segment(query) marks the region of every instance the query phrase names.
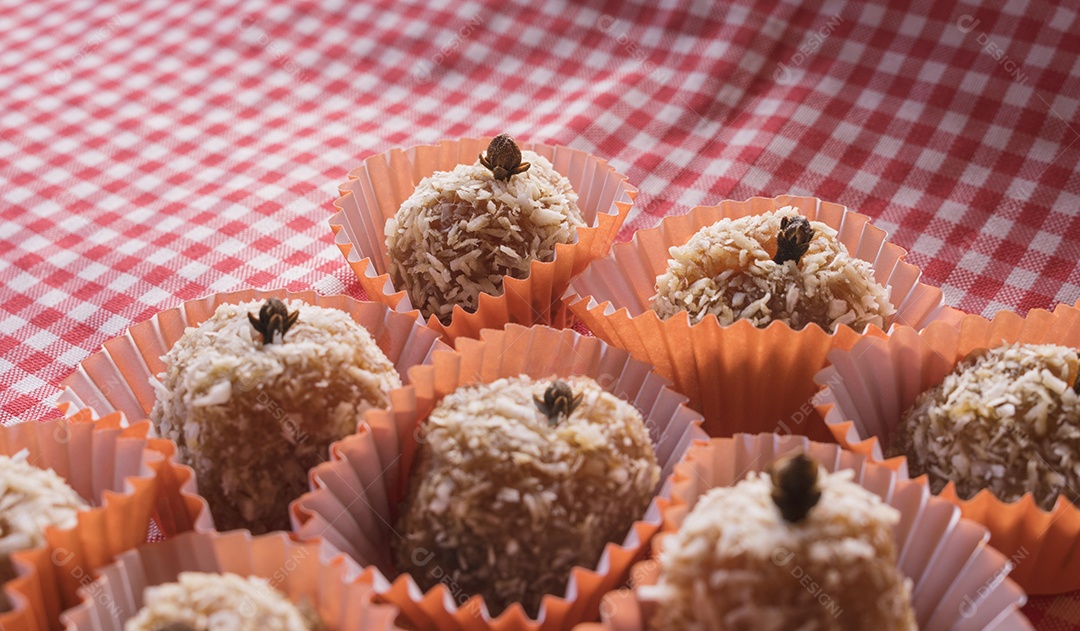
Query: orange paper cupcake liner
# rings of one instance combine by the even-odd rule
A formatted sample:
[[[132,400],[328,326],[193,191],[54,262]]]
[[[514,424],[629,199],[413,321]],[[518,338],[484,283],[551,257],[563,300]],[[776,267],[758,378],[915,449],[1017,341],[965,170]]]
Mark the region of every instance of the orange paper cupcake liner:
[[[382,304],[359,301],[344,295],[323,296],[311,291],[295,292],[279,290],[247,290],[216,294],[185,302],[181,306],[160,312],[149,320],[130,327],[125,334],[104,343],[102,350],[83,360],[72,374],[62,382],[61,402],[68,403],[73,410],[89,407],[102,413],[120,411],[132,418],[148,418],[156,397],[151,380],[166,369],[162,358],[179,339],[187,327],[195,326],[210,318],[219,305],[274,298],[299,301],[318,306],[343,310],[367,330],[397,369],[406,384],[408,368],[427,360],[433,350],[448,348],[434,331],[416,323],[414,318],[392,311]]]
[[[869,217],[848,210],[843,206],[807,197],[782,197],[723,202],[717,206],[697,207],[686,215],[667,217],[655,228],[638,231],[631,242],[614,245],[607,256],[598,260],[572,282],[567,301],[571,310],[595,335],[649,363],[690,399],[690,405],[705,415],[704,429],[712,436],[724,436],[739,432],[774,432],[802,434],[818,440],[832,440],[811,401],[817,390],[812,377],[824,364],[829,349],[850,347],[863,336],[885,336],[881,329],[869,326],[863,335],[844,325],[831,335],[814,323],[798,331],[779,321],[759,329],[746,320],[722,327],[714,316],[692,325],[686,312],[662,320],[650,309],[656,278],[667,269],[670,247],[684,244],[697,231],[720,220],[760,214],[793,205],[804,217],[823,222],[838,231],[838,238],[853,255],[872,263],[876,280],[891,289],[891,301],[898,310],[892,321],[921,328],[937,318],[955,322],[961,313],[944,305],[941,290],[919,282],[921,270],[904,261],[905,250],[887,241],[885,232],[869,223]]]
[[[579,625],[575,631],[643,631],[656,613],[657,603],[636,590],[640,587],[656,585],[662,570],[657,560],[666,542],[676,532],[698,499],[711,488],[733,486],[751,471],[765,471],[778,457],[795,450],[805,451],[830,471],[854,469],[856,481],[902,513],[895,529],[899,569],[913,581],[912,602],[920,630],[929,631],[1028,630],[1033,628],[1019,609],[1027,599],[1015,582],[1006,577],[1012,563],[987,544],[988,530],[972,521],[960,518],[958,509],[948,502],[932,496],[925,482],[907,480],[889,468],[869,462],[865,456],[842,450],[838,445],[813,442],[804,437],[769,434],[752,435],[740,434],[732,438],[716,438],[694,445],[672,476],[672,501],[663,514],[663,532],[652,540],[653,559],[637,563],[631,573],[632,590],[621,590],[608,594],[601,605],[602,623]]]
[[[526,142],[521,149],[532,150],[551,161],[556,171],[567,177],[577,195],[587,227],[577,229],[577,242],[557,245],[553,261],[532,261],[529,275],[523,279],[504,277],[504,293],[499,296],[481,294],[474,314],[455,306],[449,325],[443,325],[435,316],[428,318],[428,326],[442,334],[449,343],[459,337],[477,338],[483,328],[501,328],[505,323],[546,324],[562,328],[568,316],[560,299],[574,276],[582,272],[589,263],[607,253],[627,215],[637,191],[605,161],[577,149]],[[390,276],[384,227],[422,179],[438,171],[448,171],[460,164],[476,164],[478,154],[486,150],[490,137],[442,141],[438,144],[391,150],[368,158],[349,174],[349,181],[340,186],[340,198],[334,202],[338,211],[330,220],[336,242],[370,298],[405,313],[414,309],[405,291],[396,289]]]
[[[400,608],[404,618],[417,628],[449,630],[563,630],[582,620],[594,618],[603,593],[623,583],[631,564],[644,554],[646,543],[660,526],[657,499],[644,517],[633,525],[624,541],[607,545],[597,568],[574,568],[565,595],[545,595],[537,619],[530,619],[517,603],[492,620],[481,597],[457,593],[443,583],[423,594],[410,575],[397,575],[392,562],[393,525],[416,451],[419,426],[442,397],[464,384],[491,382],[503,377],[523,374],[535,377],[590,375],[608,390],[643,410],[665,479],[693,439],[705,437],[699,426],[700,416],[683,405],[685,400],[647,365],[597,339],[541,326],[528,328],[512,324],[500,331],[484,330],[480,341],[459,338],[457,351],[435,353],[433,365],[418,366],[411,371],[412,385],[393,391],[389,411],[370,411],[357,434],[334,445],[331,460],[312,470],[312,490],[291,505],[295,532],[303,539],[322,538],[363,565],[376,568],[380,576],[397,577],[381,591],[382,598]]]
[[[63,608],[78,603],[77,589],[100,567],[112,561],[116,555],[145,542],[152,517],[165,510],[183,511],[185,521],[198,521],[202,506],[184,487],[170,488],[168,477],[178,475],[166,456],[155,448],[156,439],[148,438],[150,423],[146,421],[130,425],[118,412],[94,421],[92,410],[84,410],[69,418],[40,422],[27,422],[0,427],[0,454],[11,456],[26,449],[30,464],[54,471],[94,508],[79,512],[77,526],[68,529],[52,528],[45,531],[46,545],[11,555],[18,576],[3,586],[13,609],[0,615],[0,628],[7,630],[40,631],[60,629],[59,616]]]
[[[99,578],[80,591],[83,602],[62,615],[68,631],[122,631],[126,622],[137,614],[143,605],[145,588],[177,581],[180,572],[230,573],[262,578],[291,601],[311,607],[324,628],[342,631],[394,631],[395,607],[374,602],[375,580],[373,572],[363,572],[348,558],[316,542],[295,543],[285,533],[272,533],[256,537],[242,530],[225,533],[188,533],[163,542],[143,545],[119,556],[116,562],[101,569]]]
[[[920,333],[908,327],[897,328],[888,339],[862,339],[850,351],[830,353],[830,366],[819,373],[816,379],[823,386],[819,408],[836,440],[849,449],[879,461],[895,428],[920,393],[939,384],[971,350],[1015,343],[1050,343],[1080,348],[1080,309],[1061,304],[1052,312],[1034,309],[1025,317],[1002,311],[991,320],[974,315],[964,316],[957,324],[933,323]],[[1080,509],[1062,495],[1050,512],[1037,507],[1030,492],[1014,503],[1003,502],[986,489],[967,500],[959,497],[951,481],[939,495],[960,507],[963,516],[984,524],[991,532],[991,543],[1018,565],[1011,576],[1031,594],[1056,594],[1080,589]],[[885,460],[884,464],[906,475],[906,458],[901,457]]]

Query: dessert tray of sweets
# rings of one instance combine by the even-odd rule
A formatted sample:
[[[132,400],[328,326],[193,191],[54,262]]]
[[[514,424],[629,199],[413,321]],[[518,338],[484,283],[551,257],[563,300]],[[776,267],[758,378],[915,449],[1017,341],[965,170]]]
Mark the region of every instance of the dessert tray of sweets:
[[[0,428],[3,597],[0,627],[19,630],[516,629],[923,630],[1031,629],[1020,610],[1028,593],[1051,594],[1080,589],[1080,354],[1080,310],[1071,305],[987,319],[952,309],[882,230],[855,209],[809,197],[756,198],[699,207],[614,243],[638,191],[602,158],[568,147],[518,142],[504,134],[393,150],[369,157],[347,175],[328,224],[365,297],[251,289],[212,295],[162,311],[106,343],[61,384],[63,418]]]

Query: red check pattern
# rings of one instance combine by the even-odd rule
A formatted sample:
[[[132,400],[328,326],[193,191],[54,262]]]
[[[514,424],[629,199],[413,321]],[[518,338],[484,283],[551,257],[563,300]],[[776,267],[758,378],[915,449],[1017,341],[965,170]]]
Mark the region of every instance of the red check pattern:
[[[520,0],[421,4],[412,0],[337,2],[252,0],[241,3],[158,0],[0,0],[0,421],[48,414],[59,383],[79,361],[130,325],[187,298],[250,286],[360,293],[326,226],[337,185],[363,156],[397,146],[504,131],[541,142],[568,144],[606,157],[642,190],[622,237],[694,205],[757,195],[808,194],[847,205],[874,218],[960,309],[989,315],[1004,308],[1021,311],[1080,299],[1080,79],[1080,18],[1075,10],[1038,0],[1019,5],[829,1],[721,5],[646,1],[558,5]],[[1027,610],[1040,629],[1080,629],[1080,598],[1036,599]]]

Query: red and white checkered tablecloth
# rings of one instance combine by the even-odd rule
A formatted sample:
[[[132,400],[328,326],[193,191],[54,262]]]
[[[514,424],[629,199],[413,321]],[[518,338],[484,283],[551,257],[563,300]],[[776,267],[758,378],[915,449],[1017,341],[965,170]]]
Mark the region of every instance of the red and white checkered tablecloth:
[[[783,193],[811,194],[868,213],[904,247],[954,306],[989,316],[1000,309],[1026,310],[1080,299],[1080,21],[1076,10],[1041,1],[974,4],[830,1],[741,4],[655,2],[563,3],[497,0],[423,4],[408,0],[380,1],[0,0],[0,421],[51,414],[57,384],[104,341],[161,309],[204,294],[252,286],[360,293],[326,225],[337,185],[365,155],[394,147],[504,131],[524,139],[571,145],[608,158],[642,190],[622,237],[697,204]],[[1040,629],[1080,629],[1080,596],[1035,600],[1026,610]]]

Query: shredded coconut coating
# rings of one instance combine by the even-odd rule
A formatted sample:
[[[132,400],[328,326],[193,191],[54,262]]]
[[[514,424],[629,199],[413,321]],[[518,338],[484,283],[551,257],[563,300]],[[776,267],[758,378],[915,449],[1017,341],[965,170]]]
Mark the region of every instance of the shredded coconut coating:
[[[649,434],[636,408],[604,390],[593,380],[583,376],[564,380],[583,398],[573,413],[553,427],[533,402],[534,395],[542,399],[549,382],[515,376],[484,385],[461,387],[443,399],[430,416],[397,530],[404,536],[396,550],[399,571],[410,573],[424,591],[443,581],[458,604],[479,593],[494,616],[519,601],[529,615],[536,616],[544,594],[563,595],[573,566],[595,567],[607,542],[622,542],[634,521],[642,517],[657,487],[660,471]]]
[[[28,451],[24,450],[12,457],[0,456],[0,584],[15,578],[15,572],[9,556],[14,552],[31,549],[45,544],[45,530],[51,527],[66,529],[76,527],[78,512],[90,508],[89,504],[70,487],[67,482],[52,470],[35,467],[28,462]],[[6,597],[0,592],[0,611],[7,611],[10,606]]]
[[[188,628],[193,631],[308,631],[318,626],[265,580],[257,577],[243,577],[233,574],[216,574],[193,572],[183,572],[178,577],[178,581],[147,588],[144,594],[144,607],[124,624],[125,631],[160,631],[164,629]]]
[[[685,245],[671,247],[667,271],[658,277],[651,307],[663,320],[686,310],[693,324],[710,315],[716,315],[723,326],[744,318],[755,326],[763,327],[776,320],[785,322],[797,330],[814,322],[830,333],[845,323],[860,332],[870,324],[884,329],[895,309],[889,301],[889,290],[876,281],[870,263],[852,256],[837,238],[837,232],[823,222],[811,221],[814,236],[800,262],[774,263],[781,220],[798,212],[789,206],[772,212],[735,219],[726,218],[699,230]]]
[[[308,490],[307,471],[326,458],[329,444],[354,432],[366,409],[388,405],[388,391],[401,385],[397,371],[367,331],[343,311],[291,301],[289,310],[299,310],[299,319],[286,333],[283,343],[265,344],[248,320],[248,313],[258,314],[262,301],[221,305],[210,319],[196,327],[189,327],[164,358],[166,369],[155,382],[157,399],[150,415],[158,434],[176,441],[182,461],[196,471],[200,493],[208,500],[218,529],[249,528],[254,534],[289,529],[288,503]]]
[[[657,586],[639,589],[659,603],[652,629],[696,631],[813,631],[916,630],[910,599],[911,583],[896,569],[897,555],[892,526],[899,521],[899,513],[871,492],[854,483],[852,470],[828,474],[821,468],[819,479],[822,497],[801,523],[786,523],[771,497],[773,483],[767,475],[753,473],[734,487],[715,488],[702,496],[679,530],[666,544],[660,558],[661,576]]]
[[[458,165],[453,171],[436,173],[422,181],[385,227],[390,264],[389,269],[396,287],[406,289],[412,303],[426,317],[435,314],[444,324],[448,323],[455,304],[472,313],[477,308],[479,294],[502,295],[503,277],[524,278],[528,276],[531,260],[550,261],[554,256],[556,244],[576,242],[576,228],[586,226],[569,180],[557,172],[548,160],[531,151],[523,151],[523,160],[532,164],[529,169],[504,181],[496,180],[489,169],[479,165]]]
[[[912,477],[928,473],[933,491],[939,493],[950,480],[955,481],[958,496],[969,499],[985,487],[1004,502],[1013,502],[1030,491],[1039,506],[1050,511],[1061,493],[1074,503],[1080,503],[1080,402],[1080,396],[1074,391],[1080,360],[1077,350],[1057,345],[1012,344],[989,350],[979,356],[967,358],[939,385],[921,394],[899,423],[888,449],[889,456],[906,455]]]

